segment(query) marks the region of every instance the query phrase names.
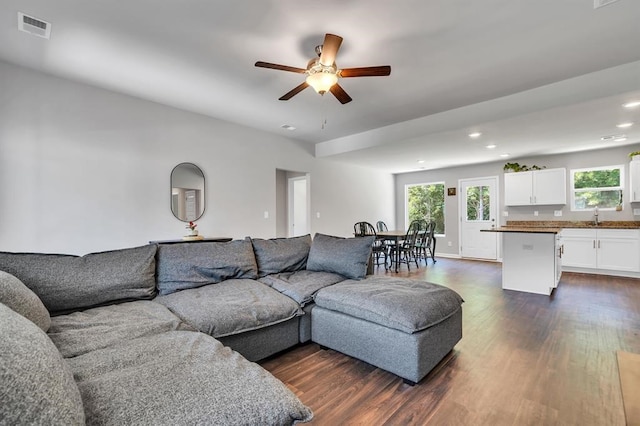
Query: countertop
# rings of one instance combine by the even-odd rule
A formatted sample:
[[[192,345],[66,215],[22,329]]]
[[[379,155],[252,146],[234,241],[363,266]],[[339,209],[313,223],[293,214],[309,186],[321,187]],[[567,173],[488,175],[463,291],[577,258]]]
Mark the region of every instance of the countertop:
[[[556,234],[561,232],[562,228],[552,227],[546,227],[538,226],[534,227],[518,226],[503,226],[503,227],[481,230],[481,232],[500,232],[523,233],[543,233]]]
[[[595,225],[593,221],[507,221],[507,225],[501,228],[509,228],[513,227],[524,228],[595,228],[618,229],[640,229],[640,221],[603,221]]]
[[[640,229],[640,221],[603,221],[595,225],[593,221],[507,221],[506,225],[501,227],[483,230],[483,232],[502,232],[525,233],[546,233],[557,234],[564,228],[615,229]]]

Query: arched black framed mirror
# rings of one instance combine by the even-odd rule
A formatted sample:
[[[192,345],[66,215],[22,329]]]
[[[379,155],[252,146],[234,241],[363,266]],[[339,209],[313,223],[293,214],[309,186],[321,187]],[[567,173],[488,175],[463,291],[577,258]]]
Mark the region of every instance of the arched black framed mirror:
[[[180,220],[186,222],[198,220],[203,214],[205,210],[205,179],[202,170],[194,164],[185,162],[179,164],[172,170],[170,179],[171,201],[171,210],[175,217]]]

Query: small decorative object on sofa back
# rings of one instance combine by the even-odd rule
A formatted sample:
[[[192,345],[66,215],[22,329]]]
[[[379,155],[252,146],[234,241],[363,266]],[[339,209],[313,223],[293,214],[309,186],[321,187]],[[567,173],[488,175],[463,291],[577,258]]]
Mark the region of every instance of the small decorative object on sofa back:
[[[184,227],[189,230],[189,234],[183,237],[183,240],[190,241],[197,240],[201,240],[205,238],[203,237],[198,235],[197,224],[192,221],[191,221]]]
[[[197,236],[198,234],[198,230],[196,229],[197,225],[192,221],[190,221],[186,226],[185,228],[190,230],[190,235],[193,236]]]

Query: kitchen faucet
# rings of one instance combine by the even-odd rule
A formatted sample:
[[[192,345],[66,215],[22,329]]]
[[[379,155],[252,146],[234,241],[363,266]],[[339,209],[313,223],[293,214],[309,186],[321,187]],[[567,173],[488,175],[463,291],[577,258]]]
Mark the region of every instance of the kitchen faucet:
[[[594,225],[597,226],[599,225],[599,219],[598,206],[596,206],[594,210]]]

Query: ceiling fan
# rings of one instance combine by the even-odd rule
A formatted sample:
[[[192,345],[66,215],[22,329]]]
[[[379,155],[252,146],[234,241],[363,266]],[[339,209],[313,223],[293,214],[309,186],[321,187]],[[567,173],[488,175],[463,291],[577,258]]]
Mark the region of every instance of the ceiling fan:
[[[278,99],[284,101],[288,100],[311,85],[321,96],[329,90],[343,105],[353,100],[336,81],[340,78],[379,76],[389,76],[391,72],[391,66],[379,66],[339,69],[335,63],[335,59],[343,39],[339,36],[326,33],[323,44],[315,47],[318,58],[311,59],[308,63],[306,69],[258,61],[254,66],[304,74],[308,75],[305,81]]]

